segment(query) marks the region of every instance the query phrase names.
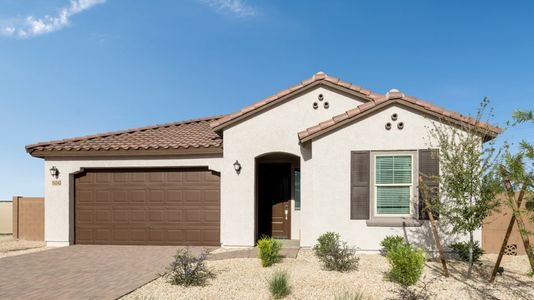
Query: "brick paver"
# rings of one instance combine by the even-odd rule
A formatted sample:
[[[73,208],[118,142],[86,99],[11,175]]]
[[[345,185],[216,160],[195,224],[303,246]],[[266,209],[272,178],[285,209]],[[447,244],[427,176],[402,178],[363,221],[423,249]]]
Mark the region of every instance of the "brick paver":
[[[132,291],[157,277],[171,261],[174,254],[179,247],[171,246],[108,246],[77,245],[0,259],[0,299],[115,299]],[[199,254],[203,249],[199,247],[191,247],[192,253]]]

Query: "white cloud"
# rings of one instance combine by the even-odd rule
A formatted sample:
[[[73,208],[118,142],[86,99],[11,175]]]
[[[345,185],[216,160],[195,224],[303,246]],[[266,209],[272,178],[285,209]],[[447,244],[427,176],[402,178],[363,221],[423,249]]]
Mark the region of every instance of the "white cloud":
[[[256,10],[252,6],[248,5],[242,0],[200,0],[200,2],[208,6],[213,9],[218,13],[229,14],[239,17],[251,17],[256,15]]]
[[[94,6],[95,5],[104,3],[107,0],[71,0],[69,6],[61,8],[57,14],[52,16],[46,15],[43,17],[38,18],[34,16],[29,16],[24,19],[9,25],[3,26],[0,29],[0,34],[7,36],[11,36],[15,37],[24,38],[50,33],[61,29],[69,25],[70,25],[70,17],[82,12]]]

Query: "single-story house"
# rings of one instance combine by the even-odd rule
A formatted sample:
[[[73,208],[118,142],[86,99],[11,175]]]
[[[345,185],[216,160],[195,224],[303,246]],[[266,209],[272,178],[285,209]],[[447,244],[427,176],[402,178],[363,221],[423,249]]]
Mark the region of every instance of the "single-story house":
[[[63,246],[73,244],[121,244],[253,246],[260,236],[269,235],[277,238],[299,240],[302,247],[313,246],[318,236],[327,231],[336,231],[350,244],[364,250],[378,250],[380,241],[387,235],[400,234],[423,241],[428,234],[428,222],[421,210],[418,188],[418,174],[439,175],[439,161],[430,151],[427,138],[432,122],[476,126],[485,140],[494,139],[500,129],[408,96],[394,89],[382,95],[319,72],[311,78],[231,114],[28,145],[26,149],[30,155],[45,159],[45,238],[49,246]]]

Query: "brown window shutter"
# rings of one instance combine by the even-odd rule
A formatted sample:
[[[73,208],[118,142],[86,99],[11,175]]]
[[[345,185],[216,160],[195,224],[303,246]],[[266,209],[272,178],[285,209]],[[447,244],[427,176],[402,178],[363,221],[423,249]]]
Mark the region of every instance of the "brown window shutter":
[[[436,199],[438,195],[439,189],[439,179],[437,178],[439,175],[439,157],[437,149],[420,149],[418,154],[419,175],[423,177],[423,182],[428,188],[431,199]],[[424,220],[428,220],[428,214],[423,211],[423,193],[421,187],[419,187],[419,201],[418,205],[419,215],[419,219]],[[433,215],[436,220],[439,219],[439,215],[437,211],[433,211]]]
[[[351,210],[350,215],[351,219],[364,220],[369,219],[370,199],[369,193],[370,179],[370,151],[351,151]]]

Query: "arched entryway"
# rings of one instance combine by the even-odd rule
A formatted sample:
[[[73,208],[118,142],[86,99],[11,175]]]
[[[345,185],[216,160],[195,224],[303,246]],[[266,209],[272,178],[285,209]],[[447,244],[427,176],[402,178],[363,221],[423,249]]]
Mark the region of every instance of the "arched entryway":
[[[300,158],[292,154],[276,152],[262,155],[256,158],[256,228],[257,238],[266,235],[282,239],[291,239],[292,234],[291,231],[292,224],[291,219],[293,210],[298,207],[300,210]]]

